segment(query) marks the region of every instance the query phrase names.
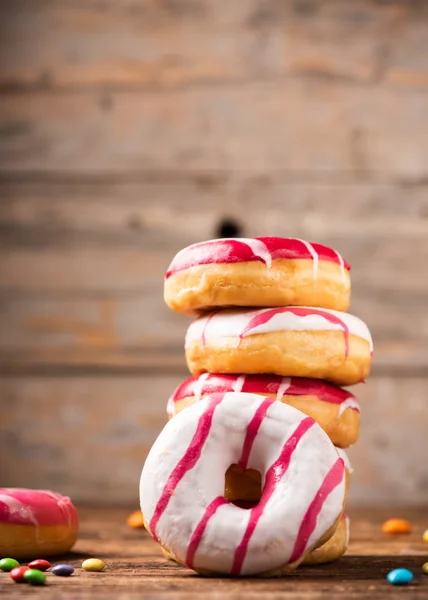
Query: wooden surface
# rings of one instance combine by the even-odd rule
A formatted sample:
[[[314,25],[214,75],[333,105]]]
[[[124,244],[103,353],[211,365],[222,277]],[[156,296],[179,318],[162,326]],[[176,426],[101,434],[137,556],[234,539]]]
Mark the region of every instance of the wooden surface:
[[[144,599],[159,598],[223,598],[237,600],[244,597],[253,600],[262,597],[267,599],[320,600],[325,598],[382,599],[393,600],[404,597],[410,600],[426,599],[428,592],[428,576],[422,574],[421,565],[427,560],[428,546],[421,541],[422,533],[427,524],[428,513],[406,511],[400,514],[412,520],[414,530],[413,534],[391,537],[381,533],[381,524],[387,518],[391,517],[391,513],[370,511],[351,513],[351,540],[348,554],[338,562],[319,566],[299,567],[295,573],[280,579],[249,579],[203,578],[184,568],[164,559],[158,547],[144,531],[128,529],[126,523],[127,511],[87,509],[81,512],[82,522],[81,533],[74,552],[58,562],[68,562],[77,569],[71,578],[60,578],[48,574],[48,586],[44,588],[31,588],[14,584],[6,574],[0,574],[0,591],[8,598],[31,596],[34,600],[56,598],[102,598],[106,600],[125,600],[144,597]],[[409,568],[414,574],[413,583],[405,588],[392,587],[384,578],[390,570],[399,567]],[[82,560],[88,557],[102,558],[107,566],[103,573],[86,573],[80,567]]]
[[[174,254],[185,245],[220,235],[223,222],[232,220],[241,236],[273,235],[294,236],[334,245],[352,265],[352,311],[367,322],[373,333],[375,348],[372,379],[358,390],[363,405],[362,440],[351,451],[356,468],[351,494],[356,503],[380,504],[390,497],[398,503],[428,505],[428,479],[423,459],[426,447],[428,376],[428,282],[424,275],[428,261],[428,13],[426,2],[358,0],[239,0],[189,0],[101,0],[0,0],[0,375],[1,443],[0,480],[3,485],[38,485],[56,487],[84,503],[100,495],[106,503],[131,502],[143,460],[165,418],[164,405],[174,386],[187,375],[182,343],[189,320],[168,310],[162,299],[163,274]],[[120,475],[120,490],[113,484],[109,468]]]

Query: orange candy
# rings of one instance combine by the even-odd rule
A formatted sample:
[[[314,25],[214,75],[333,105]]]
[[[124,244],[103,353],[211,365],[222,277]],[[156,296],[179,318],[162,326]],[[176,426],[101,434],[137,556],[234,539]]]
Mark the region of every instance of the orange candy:
[[[144,521],[142,513],[139,509],[128,516],[127,523],[129,527],[134,528],[143,528],[144,526]]]
[[[390,534],[401,534],[410,533],[412,530],[412,526],[407,520],[403,519],[398,519],[394,518],[390,519],[383,523],[382,528],[382,532]]]

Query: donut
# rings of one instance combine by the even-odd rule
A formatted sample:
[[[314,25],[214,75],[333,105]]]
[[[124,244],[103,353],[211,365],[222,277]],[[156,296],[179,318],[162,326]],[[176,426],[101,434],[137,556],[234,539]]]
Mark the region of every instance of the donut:
[[[373,347],[370,333],[364,322],[350,314],[320,308],[294,307],[264,308],[256,310],[228,309],[216,311],[195,320],[187,330],[185,346],[187,366],[193,375],[204,373],[256,374],[271,373],[275,375],[324,379],[340,385],[351,385],[362,381],[369,375]]]
[[[192,245],[180,251],[171,262],[165,277],[164,298],[170,308],[188,315],[218,307],[237,306],[255,307],[262,306],[271,307],[293,305],[300,306],[311,305],[345,311],[349,306],[350,296],[350,267],[338,252],[328,247],[295,238],[261,237],[257,238],[225,238],[206,241]]]
[[[202,574],[212,574],[276,576],[288,572],[297,566],[311,550],[327,541],[337,528],[346,498],[347,478],[344,462],[327,436],[315,420],[299,411],[272,398],[239,392],[213,394],[183,410],[167,423],[152,447],[143,467],[140,483],[140,502],[146,528],[153,538],[165,548],[175,560]],[[247,510],[232,503],[224,497],[225,473],[231,464],[237,464],[244,471],[250,468],[260,472],[264,487],[258,504]]]
[[[27,558],[37,558],[63,554],[69,551],[77,539],[79,521],[76,509],[69,498],[53,492],[44,490],[34,490],[19,488],[0,488],[0,556],[10,556],[16,559]]]
[[[170,418],[188,406],[213,393],[239,391],[258,394],[275,398],[300,410],[307,415],[315,419],[329,436],[333,443],[337,446],[345,448],[355,443],[358,437],[360,414],[360,406],[356,398],[350,392],[317,379],[290,377],[283,377],[272,375],[233,375],[204,373],[201,375],[188,378],[177,388],[169,399],[167,405],[167,413]]]
[[[315,549],[305,557],[303,564],[319,564],[331,562],[337,560],[343,556],[348,548],[350,532],[350,521],[346,513],[343,513],[339,524],[333,536],[323,545]]]

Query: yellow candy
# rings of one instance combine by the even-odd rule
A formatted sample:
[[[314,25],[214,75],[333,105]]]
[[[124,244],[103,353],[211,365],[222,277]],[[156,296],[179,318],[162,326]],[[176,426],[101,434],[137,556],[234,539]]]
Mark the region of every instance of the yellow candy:
[[[103,561],[99,559],[93,558],[92,559],[88,559],[82,562],[82,568],[86,571],[101,571],[104,569],[105,565]]]
[[[428,543],[428,528],[423,534],[422,538],[424,542]]]
[[[422,569],[423,573],[427,574],[428,576],[428,562],[427,562],[422,565]]]

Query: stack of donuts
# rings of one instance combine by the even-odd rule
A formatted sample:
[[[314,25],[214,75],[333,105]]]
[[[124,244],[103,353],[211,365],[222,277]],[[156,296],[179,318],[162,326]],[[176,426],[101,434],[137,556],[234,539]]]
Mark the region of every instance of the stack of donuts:
[[[186,362],[192,375],[177,388],[167,403],[167,412],[170,419],[153,446],[144,465],[140,483],[140,498],[146,529],[163,548],[165,555],[203,574],[278,576],[296,568],[300,563],[320,563],[339,559],[348,548],[349,522],[344,510],[351,468],[344,449],[357,442],[360,410],[356,397],[344,388],[365,380],[369,373],[372,355],[372,339],[365,322],[346,312],[350,301],[350,267],[338,252],[325,246],[293,238],[264,237],[213,240],[195,244],[180,251],[172,261],[165,278],[165,301],[171,309],[196,317],[188,329],[185,342]]]

